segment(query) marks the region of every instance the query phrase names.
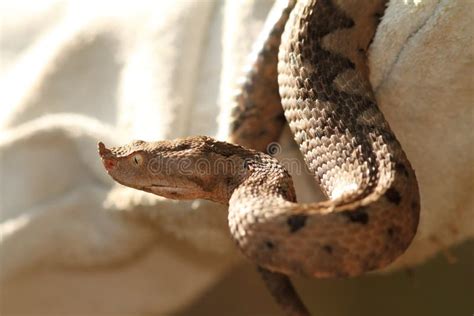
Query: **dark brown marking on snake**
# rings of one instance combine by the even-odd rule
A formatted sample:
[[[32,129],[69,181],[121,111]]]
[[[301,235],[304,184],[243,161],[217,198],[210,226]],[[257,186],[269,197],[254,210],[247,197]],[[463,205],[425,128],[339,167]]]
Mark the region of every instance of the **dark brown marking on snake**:
[[[297,232],[299,230],[305,226],[306,222],[308,216],[306,215],[291,215],[293,216],[289,216],[287,220],[287,224],[290,228],[290,232],[293,233]]]
[[[387,228],[387,235],[391,238],[395,238],[398,231],[399,232],[401,230],[397,227],[392,226],[392,227]]]
[[[324,245],[322,248],[324,249],[326,253],[331,254],[332,254],[333,250],[333,248],[329,245]]]
[[[279,115],[275,116],[274,119],[276,121],[283,124],[286,123],[286,118],[283,112],[279,113]]]
[[[395,167],[397,172],[404,174],[407,177],[409,177],[409,174],[407,169],[403,163],[399,162],[397,162]]]
[[[238,184],[238,181],[234,178],[236,177],[234,177],[229,176],[225,178],[225,182],[226,186],[230,191],[231,188],[235,188]]]
[[[207,144],[202,147],[202,151],[206,153],[210,153],[211,152],[224,157],[228,158],[232,156],[238,156],[245,159],[250,158],[254,156],[254,153],[250,153],[242,147],[234,145],[227,143],[213,142],[215,143]]]
[[[412,213],[415,215],[415,220],[411,223],[413,224],[412,229],[413,232],[416,232],[418,227],[419,221],[419,220],[420,201],[417,199],[416,199],[412,201],[411,206]]]
[[[208,183],[203,181],[201,177],[191,175],[187,177],[190,181],[194,183],[200,187],[203,188],[204,191],[211,192],[215,187],[216,183]]]
[[[161,150],[166,149],[166,151],[170,153],[175,152],[180,152],[188,150],[191,150],[195,148],[195,144],[194,143],[183,140],[184,141],[176,142],[172,143],[174,142],[163,141],[163,148],[160,148]],[[134,150],[130,148],[127,149],[129,150],[121,154],[116,155],[119,156],[126,156],[133,153],[143,153],[149,150]]]
[[[399,205],[401,201],[401,197],[400,193],[394,188],[392,187],[388,189],[385,194],[386,198],[392,203]]]
[[[395,229],[393,227],[389,227],[387,230],[387,233],[391,239],[392,238],[394,237]]]
[[[375,12],[374,14],[374,18],[378,20],[378,22],[379,20],[380,22],[383,17],[384,13],[382,12]]]
[[[265,245],[267,249],[271,250],[275,248],[275,244],[271,241],[267,240],[266,242],[265,240]]]
[[[360,224],[365,225],[369,222],[369,216],[367,212],[365,207],[359,207],[359,208],[353,211],[345,211],[341,212],[342,215],[349,219],[351,222]]]
[[[233,119],[230,125],[230,129],[233,133],[240,129],[247,119],[255,115],[255,114],[251,112],[254,112],[251,105],[250,107],[249,105],[243,107],[243,109],[236,107],[232,110],[232,113]]]

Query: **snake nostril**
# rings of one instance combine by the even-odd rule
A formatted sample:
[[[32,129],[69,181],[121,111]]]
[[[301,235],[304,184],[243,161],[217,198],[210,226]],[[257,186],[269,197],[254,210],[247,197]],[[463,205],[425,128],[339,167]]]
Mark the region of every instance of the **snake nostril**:
[[[103,158],[103,163],[105,168],[106,168],[107,171],[110,171],[114,169],[116,165],[116,161],[113,161],[115,160],[105,158],[104,160]]]

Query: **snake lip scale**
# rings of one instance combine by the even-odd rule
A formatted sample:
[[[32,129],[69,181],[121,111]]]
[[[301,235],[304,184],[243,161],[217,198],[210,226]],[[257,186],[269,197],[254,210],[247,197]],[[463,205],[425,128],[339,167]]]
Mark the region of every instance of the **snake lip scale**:
[[[402,148],[378,106],[368,78],[367,51],[385,7],[385,1],[371,0],[360,1],[350,0],[292,0],[276,2],[264,27],[256,54],[235,101],[229,142],[222,142],[206,136],[194,136],[181,139],[152,142],[135,141],[127,145],[109,148],[99,142],[99,154],[109,175],[121,184],[173,199],[205,199],[229,205],[228,218],[231,235],[244,255],[257,264],[267,286],[281,307],[290,315],[309,315],[285,275],[295,274],[314,277],[350,277],[387,266],[402,254],[410,244],[417,230],[420,210],[420,197],[415,173]],[[286,122],[290,128],[308,167],[329,200],[317,203],[297,203],[291,175],[275,158],[262,152],[268,144],[277,141]],[[215,167],[212,172],[203,167],[202,161]]]

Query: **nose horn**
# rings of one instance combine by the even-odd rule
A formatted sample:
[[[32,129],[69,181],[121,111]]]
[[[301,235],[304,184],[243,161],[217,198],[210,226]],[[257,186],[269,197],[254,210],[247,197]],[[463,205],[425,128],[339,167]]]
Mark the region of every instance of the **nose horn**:
[[[103,142],[99,142],[98,145],[98,151],[101,157],[106,157],[106,156],[111,154],[111,152],[110,150],[106,148],[105,144]]]

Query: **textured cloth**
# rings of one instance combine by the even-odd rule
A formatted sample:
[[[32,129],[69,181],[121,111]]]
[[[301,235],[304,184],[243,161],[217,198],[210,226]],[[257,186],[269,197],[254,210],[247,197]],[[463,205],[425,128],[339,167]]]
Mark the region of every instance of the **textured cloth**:
[[[150,310],[158,314],[167,313],[190,301],[238,262],[243,260],[230,239],[226,222],[226,207],[203,201],[183,202],[171,201],[118,185],[107,176],[97,155],[96,142],[101,139],[108,145],[118,145],[134,139],[155,140],[201,134],[226,140],[229,123],[230,104],[242,68],[271,5],[271,1],[162,1],[52,1],[29,5],[1,2],[0,127],[0,279],[5,312],[41,313],[75,313],[99,314],[119,312],[125,314]],[[391,1],[370,50],[371,79],[381,108],[417,173],[421,194],[421,218],[419,231],[411,247],[391,268],[421,264],[440,250],[474,237],[473,114],[473,32],[470,23],[474,17],[474,6],[468,1],[434,1]],[[299,201],[313,201],[321,198],[308,176],[295,175]],[[75,282],[84,292],[80,298],[70,298],[59,290],[63,282]],[[284,157],[300,157],[287,131],[281,141]],[[59,292],[54,304],[41,304],[37,297],[40,288],[42,293]]]

